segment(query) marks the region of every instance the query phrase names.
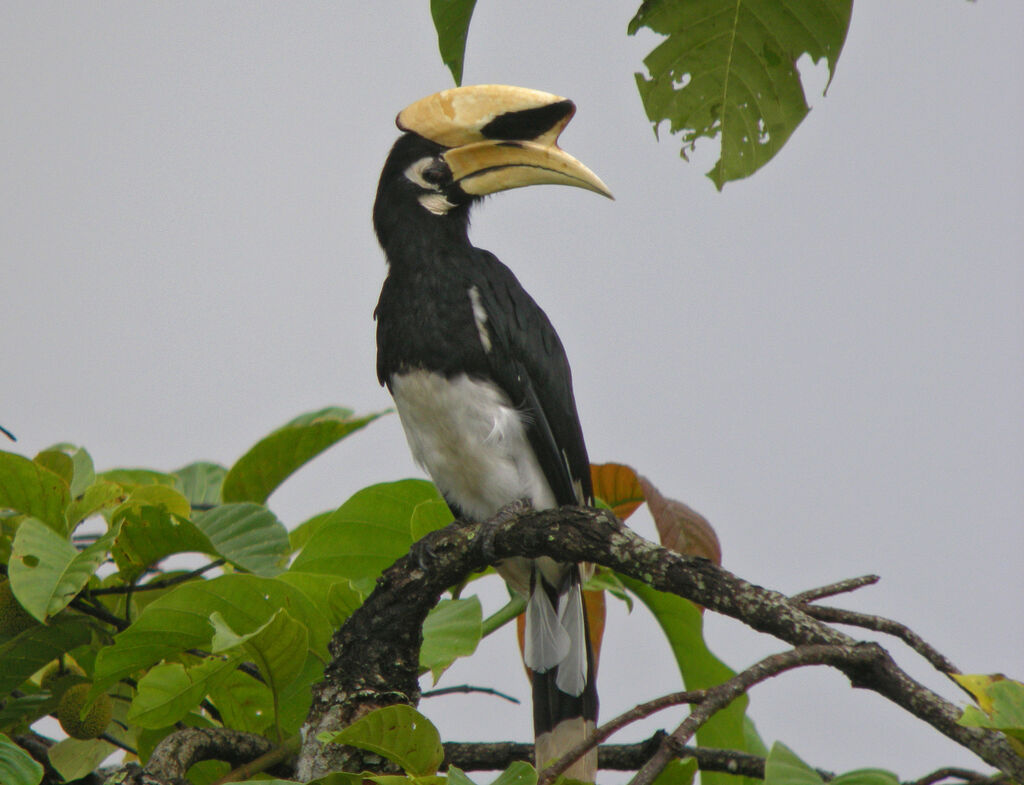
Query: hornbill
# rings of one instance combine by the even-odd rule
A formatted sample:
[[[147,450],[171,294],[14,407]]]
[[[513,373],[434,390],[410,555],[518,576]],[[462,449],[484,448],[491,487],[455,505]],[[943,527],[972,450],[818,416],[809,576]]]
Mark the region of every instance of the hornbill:
[[[537,509],[593,503],[588,457],[577,413],[566,354],[548,318],[507,267],[490,252],[474,247],[467,237],[471,204],[494,192],[540,183],[574,185],[611,197],[607,187],[589,169],[557,146],[557,137],[576,111],[572,101],[547,93],[497,84],[448,89],[411,104],[396,117],[401,134],[389,153],[380,178],[373,214],[375,231],[388,261],[388,271],[376,309],[379,381],[391,392],[414,459],[429,473],[457,519],[486,521],[511,503],[526,499]],[[581,592],[582,566],[545,559],[507,559],[498,569],[513,588],[527,596],[524,662],[532,673],[537,766],[542,767],[582,738],[595,724],[597,712],[594,663]],[[567,773],[575,778],[594,781],[596,750]]]

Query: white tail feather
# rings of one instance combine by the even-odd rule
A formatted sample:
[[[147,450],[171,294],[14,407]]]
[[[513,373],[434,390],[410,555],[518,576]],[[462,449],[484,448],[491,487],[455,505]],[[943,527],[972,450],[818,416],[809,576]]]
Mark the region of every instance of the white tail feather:
[[[526,608],[524,652],[524,661],[527,667],[539,673],[543,673],[563,662],[570,650],[570,637],[562,627],[559,617],[542,586],[536,586],[531,593]]]
[[[584,618],[584,608],[580,583],[574,580],[566,591],[559,599],[559,622],[568,637],[569,645],[565,658],[559,663],[556,681],[557,688],[570,695],[577,696],[583,692],[586,684],[587,670],[586,637]]]

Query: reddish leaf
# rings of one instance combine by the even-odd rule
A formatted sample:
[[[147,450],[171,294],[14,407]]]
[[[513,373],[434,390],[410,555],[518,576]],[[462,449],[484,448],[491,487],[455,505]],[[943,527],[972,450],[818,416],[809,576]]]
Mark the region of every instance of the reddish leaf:
[[[620,520],[625,520],[645,501],[644,493],[635,470],[626,465],[613,463],[591,465],[591,476],[595,495],[609,506]]]
[[[661,544],[665,547],[683,554],[707,558],[717,564],[721,564],[721,550],[717,536],[707,519],[682,502],[664,497],[646,478],[640,477],[639,482],[658,530]]]

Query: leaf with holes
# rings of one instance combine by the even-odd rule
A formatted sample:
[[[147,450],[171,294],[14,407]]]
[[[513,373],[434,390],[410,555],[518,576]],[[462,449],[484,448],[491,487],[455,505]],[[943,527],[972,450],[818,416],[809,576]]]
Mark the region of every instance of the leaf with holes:
[[[25,610],[41,622],[61,611],[82,589],[108,555],[119,529],[117,524],[90,546],[79,552],[66,537],[61,536],[43,522],[32,517],[21,522],[14,540],[9,572],[12,589]]]
[[[826,59],[831,79],[848,30],[853,0],[693,0],[683,3],[672,0],[645,0],[627,29],[632,36],[643,26],[666,37],[644,60],[649,76],[638,73],[635,78],[646,112],[656,131],[667,120],[672,134],[681,133],[684,159],[699,138],[721,138],[720,158],[708,175],[720,191],[727,182],[747,177],[773,158],[809,111],[796,62],[806,52],[814,62]]]

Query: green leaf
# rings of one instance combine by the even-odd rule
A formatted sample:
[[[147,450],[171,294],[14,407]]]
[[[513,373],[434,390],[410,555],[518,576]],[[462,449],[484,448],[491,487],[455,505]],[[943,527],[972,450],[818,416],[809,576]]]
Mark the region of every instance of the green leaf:
[[[958,723],[965,726],[992,728],[1001,731],[1011,738],[1011,742],[1018,753],[1024,755],[1024,747],[1014,743],[1024,741],[1024,684],[1001,676],[985,678],[991,679],[984,685],[983,694],[984,701],[982,705],[991,707],[987,713],[973,706],[967,706]]]
[[[536,785],[537,779],[537,771],[530,764],[520,761],[514,762],[493,781],[490,785]]]
[[[8,508],[43,521],[60,534],[66,533],[67,527],[64,511],[70,499],[70,490],[67,482],[58,475],[21,455],[0,451],[0,509]]]
[[[182,663],[169,663],[157,665],[150,669],[140,680],[127,717],[131,722],[143,728],[158,729],[175,723],[187,716],[214,687],[233,673],[238,658],[209,658],[195,666],[187,668]]]
[[[209,697],[220,713],[226,727],[253,733],[263,733],[273,724],[274,716],[273,698],[268,687],[246,673],[236,669],[225,679],[211,689]]]
[[[290,552],[294,553],[301,550],[312,536],[319,528],[334,512],[334,510],[330,510],[318,514],[305,521],[293,529],[289,531],[289,538]]]
[[[70,482],[70,489],[72,498],[77,498],[90,486],[96,481],[96,476],[93,462],[90,454],[84,448],[68,443],[59,443],[49,448],[49,450],[62,452],[72,460],[72,478]]]
[[[340,743],[375,752],[398,764],[402,769],[414,776],[424,776],[434,774],[442,762],[443,750],[438,731],[428,719],[411,707],[403,704],[398,704],[374,710],[339,732],[319,734],[318,738],[325,743]]]
[[[322,523],[293,563],[292,570],[335,575],[355,581],[377,578],[383,570],[408,551],[412,543],[411,520],[418,505],[425,501],[440,498],[434,486],[423,480],[405,480],[397,482],[378,484],[358,491],[326,520]]]
[[[332,630],[323,614],[300,590],[279,580],[251,575],[230,574],[207,581],[198,581],[182,584],[145,607],[133,624],[115,637],[113,645],[104,647],[95,662],[94,689],[99,691],[140,669],[193,648],[208,648],[214,634],[208,619],[218,611],[230,628],[243,634],[258,629],[281,607],[309,630],[309,648],[323,656]]]
[[[279,574],[279,579],[299,589],[326,614],[333,630],[337,629],[362,603],[365,598],[348,579],[340,579],[334,576],[300,572],[292,570]]]
[[[355,418],[351,410],[335,407],[331,407],[298,417],[273,432],[255,445],[232,466],[223,482],[222,497],[225,502],[251,501],[262,504],[283,481],[300,467],[340,440],[381,416],[383,412]]]
[[[174,475],[147,469],[129,468],[118,468],[99,473],[95,479],[115,483],[129,490],[144,486],[155,485],[162,485],[172,487],[177,483],[177,479]]]
[[[216,554],[216,549],[208,536],[191,521],[171,514],[165,507],[148,505],[136,506],[125,503],[115,512],[114,519],[123,521],[114,545],[113,556],[123,579],[127,582],[135,579],[151,566],[173,554],[190,552]],[[162,486],[150,486],[164,491],[177,492]]]
[[[476,783],[463,771],[457,767],[450,765],[447,770],[448,778],[448,785],[476,785]]]
[[[420,667],[430,670],[435,684],[441,675],[457,658],[471,655],[476,649],[482,635],[482,608],[477,595],[468,598],[455,600],[442,600],[428,615],[423,626],[423,641],[420,653]]]
[[[33,518],[28,518],[21,522],[15,537],[9,571],[11,585],[19,601],[28,613],[41,622],[61,611],[82,589],[108,555],[118,530],[116,525],[93,544],[80,552],[65,538],[41,521]]]
[[[0,730],[7,732],[19,732],[39,719],[56,710],[58,701],[48,692],[42,691],[34,694],[22,695],[16,698],[9,696],[5,698],[0,709]]]
[[[66,782],[81,779],[94,772],[106,758],[119,749],[113,745],[100,739],[84,740],[67,738],[52,746],[48,752],[48,760]]]
[[[220,502],[222,485],[228,469],[218,464],[209,462],[194,462],[172,472],[177,479],[175,487],[188,499],[191,505],[214,505]]]
[[[815,63],[826,58],[831,78],[848,30],[853,0],[695,0],[683,3],[672,0],[646,0],[627,28],[632,36],[643,26],[667,38],[643,60],[650,77],[637,73],[636,82],[648,116],[656,131],[662,122],[669,121],[671,134],[682,133],[683,158],[699,138],[721,137],[720,159],[708,174],[720,191],[727,182],[749,176],[775,155],[809,111],[795,62],[806,52]]]
[[[259,575],[270,577],[281,572],[286,563],[289,552],[288,532],[272,511],[261,505],[248,503],[221,505],[196,515],[193,520],[194,524],[209,537],[217,553],[236,566]]]
[[[37,762],[24,750],[5,735],[0,734],[0,781],[6,785],[38,785],[42,780],[44,771],[42,766]]]
[[[654,780],[653,785],[692,785],[698,770],[697,760],[693,758],[680,759],[676,758],[671,760]]]
[[[34,462],[62,478],[70,487],[74,474],[74,465],[70,456],[57,450],[45,450],[38,453],[33,459]]]
[[[764,785],[822,785],[823,781],[816,771],[805,763],[790,749],[780,742],[775,742],[772,747],[766,759]]]
[[[467,35],[476,0],[431,0],[430,5],[432,18],[438,38],[438,45],[442,60],[449,69],[457,86],[462,84],[463,70]]]
[[[847,772],[829,781],[838,785],[900,785],[900,780],[894,773],[883,769],[865,768]]]
[[[451,523],[454,519],[450,509],[445,501],[439,498],[432,498],[417,504],[412,513],[410,521],[410,531],[412,540],[417,541],[427,534],[443,528]]]
[[[305,627],[281,608],[266,622],[254,631],[241,635],[232,630],[218,611],[211,614],[210,621],[214,629],[211,649],[213,653],[222,653],[234,650],[255,663],[266,683],[276,695],[300,674],[305,660],[304,654],[309,651],[309,634]]]
[[[116,483],[101,480],[91,485],[82,492],[81,498],[77,498],[68,505],[66,511],[66,516],[72,530],[83,521],[103,511],[113,509],[122,503],[126,495],[124,489]]]
[[[32,627],[0,645],[0,662],[4,663],[0,671],[0,695],[4,695],[18,687],[34,673],[65,652],[91,642],[91,628],[89,622],[79,617],[58,617],[48,625]]]
[[[623,583],[654,615],[669,641],[687,689],[702,689],[722,683],[736,674],[709,651],[703,639],[701,613],[692,603],[679,597],[658,591],[640,582],[620,575]],[[745,714],[749,699],[744,694],[713,716],[696,734],[700,746],[743,750],[752,754],[762,755],[767,751],[752,729],[746,726]],[[760,785],[757,780],[746,778],[739,779],[725,773],[701,772],[702,785],[737,785],[741,782]]]

